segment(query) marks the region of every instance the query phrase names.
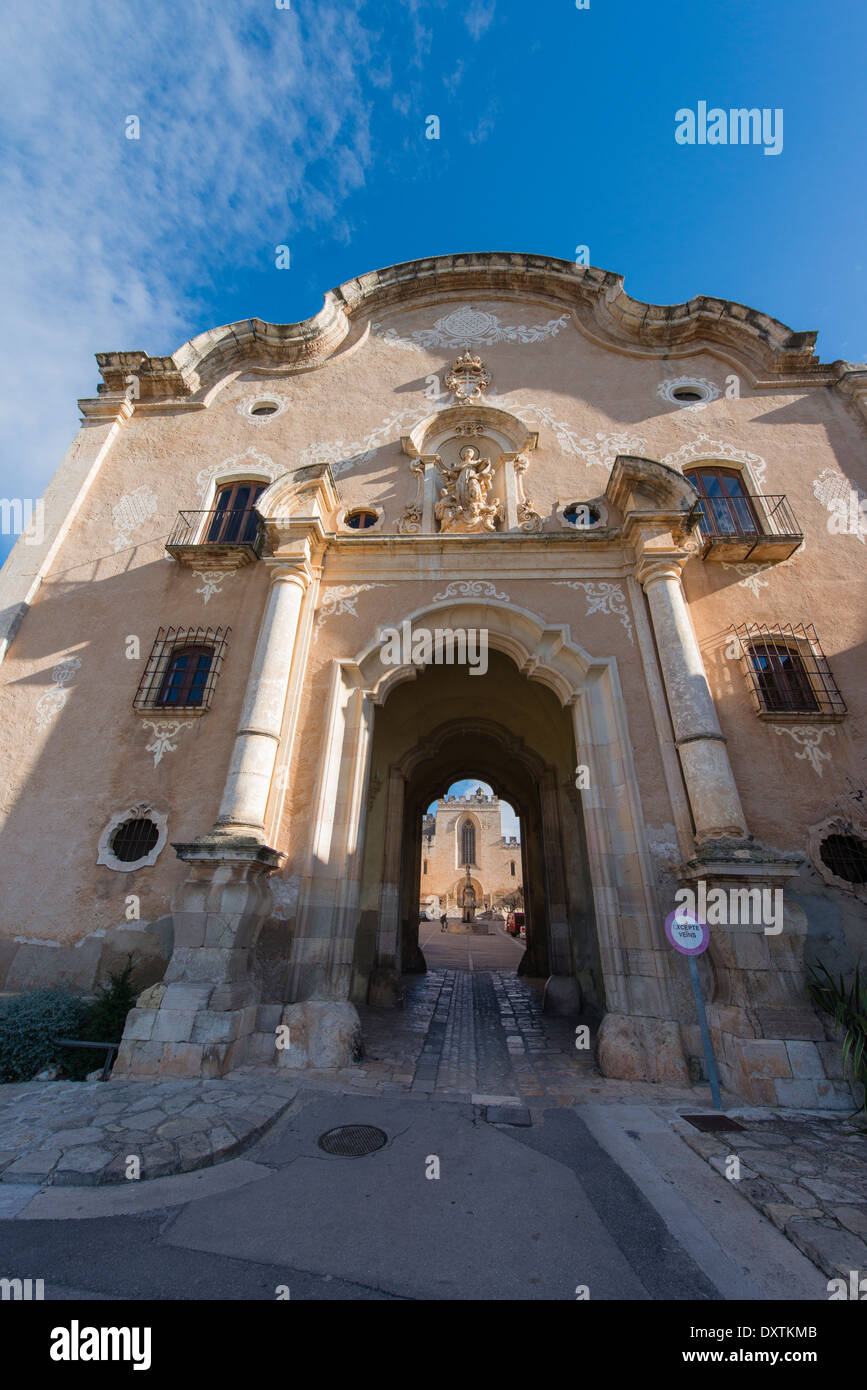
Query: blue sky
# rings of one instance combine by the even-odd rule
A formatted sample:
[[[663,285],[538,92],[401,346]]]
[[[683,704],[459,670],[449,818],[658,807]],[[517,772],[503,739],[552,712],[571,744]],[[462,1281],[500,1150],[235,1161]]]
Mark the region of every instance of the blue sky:
[[[525,4],[512,0],[292,0],[288,10],[269,0],[149,0],[42,0],[5,14],[0,59],[5,98],[0,116],[3,351],[0,411],[0,496],[39,496],[77,428],[76,398],[96,394],[95,351],[142,348],[168,354],[196,332],[244,317],[292,322],[317,312],[324,290],[366,270],[421,256],[468,250],[523,250],[573,259],[577,245],[589,245],[591,264],[623,274],[628,294],[657,303],[679,302],[701,292],[740,300],[800,330],[817,328],[822,358],[867,359],[863,137],[867,126],[867,8],[852,2],[824,7],[798,0],[729,0],[724,4],[598,0],[579,11],[572,0]],[[698,104],[784,109],[784,146],[776,157],[752,146],[680,146],[674,140],[676,110]],[[426,116],[440,119],[440,140],[425,139]],[[277,245],[290,247],[290,269],[275,268]],[[124,138],[128,115],[139,116],[140,139]],[[0,558],[12,541],[0,536]]]

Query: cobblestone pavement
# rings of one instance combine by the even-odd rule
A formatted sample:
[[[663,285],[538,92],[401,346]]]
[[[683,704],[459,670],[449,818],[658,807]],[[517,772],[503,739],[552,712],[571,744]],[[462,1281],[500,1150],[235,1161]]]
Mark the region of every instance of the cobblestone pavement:
[[[298,1090],[298,1083],[270,1076],[239,1081],[224,1080],[81,1082],[58,1081],[0,1086],[0,1181],[5,1183],[86,1186],[125,1182],[130,1154],[141,1158],[141,1179],[192,1171],[231,1157],[259,1137],[290,1104]]]
[[[790,1113],[749,1112],[734,1112],[745,1130],[703,1135],[681,1119],[674,1126],[688,1145],[724,1176],[731,1176],[730,1158],[738,1157],[741,1169],[736,1189],[788,1236],[795,1246],[829,1276],[848,1279],[851,1271],[859,1271],[862,1278],[867,1278],[867,1134],[849,1119]]]
[[[496,924],[490,936],[442,934],[438,923],[421,923],[420,943],[429,968],[425,975],[405,976],[406,1001],[400,1010],[359,1006],[365,1042],[365,1056],[361,1065],[336,1071],[305,1070],[306,1079],[360,1093],[402,1092],[420,1099],[522,1104],[529,1109],[604,1100],[643,1099],[653,1101],[682,1100],[697,1108],[710,1099],[707,1087],[689,1089],[603,1079],[594,1063],[593,1048],[576,1049],[576,1021],[542,1013],[543,982],[514,974],[525,949]]]

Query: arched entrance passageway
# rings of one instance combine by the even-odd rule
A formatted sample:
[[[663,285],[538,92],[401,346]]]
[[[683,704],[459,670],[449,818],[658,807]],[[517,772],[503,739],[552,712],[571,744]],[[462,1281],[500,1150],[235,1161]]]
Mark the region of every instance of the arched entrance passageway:
[[[352,997],[357,1003],[397,1003],[402,995],[401,975],[426,969],[418,941],[418,886],[422,860],[422,817],[426,808],[448,784],[470,774],[487,783],[516,810],[522,824],[522,880],[526,887],[526,950],[519,973],[553,983],[549,990],[550,1006],[577,1013],[580,1006],[601,1015],[604,1001],[580,796],[574,785],[575,749],[570,717],[552,691],[520,674],[514,662],[502,652],[491,651],[486,675],[472,676],[465,666],[430,666],[412,680],[396,686],[375,715],[371,755],[371,782],[377,789],[370,811],[364,848],[359,929],[356,937]],[[394,960],[383,960],[376,946],[385,926],[398,935]]]

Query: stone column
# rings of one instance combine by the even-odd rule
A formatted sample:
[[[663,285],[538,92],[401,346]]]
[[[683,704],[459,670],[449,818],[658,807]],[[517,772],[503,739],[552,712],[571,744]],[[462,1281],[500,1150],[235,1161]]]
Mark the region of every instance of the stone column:
[[[380,893],[380,912],[376,944],[376,960],[369,987],[369,1003],[377,1005],[395,1005],[403,1001],[403,992],[400,973],[400,901],[405,789],[405,780],[399,769],[391,767],[388,780],[382,878]]]
[[[285,856],[265,842],[264,818],[275,764],[303,596],[311,577],[305,541],[292,557],[265,561],[271,569],[272,583],[261,624],[220,811],[213,830],[191,843],[175,843],[176,854],[192,867],[171,903],[176,945],[163,981],[142,995],[128,1018],[113,1075],[220,1076],[249,1060],[255,1048],[260,1060],[271,1060],[275,1053],[263,1049],[259,1013],[260,988],[254,972],[255,947],[262,925],[274,909],[269,880]]]
[[[575,975],[566,899],[566,887],[563,869],[563,850],[556,780],[552,770],[546,767],[539,788],[545,871],[545,882],[548,918],[549,962],[550,974],[545,987],[544,1004],[546,1011],[567,1014],[577,1013],[581,1004],[579,984]]]
[[[280,738],[286,696],[303,598],[312,576],[307,561],[265,560],[271,571],[271,585],[248,680],[242,713],[219,811],[213,834],[221,836],[251,838],[265,844],[264,819]]]
[[[635,572],[647,596],[680,760],[695,825],[695,840],[744,839],[747,834],[746,823],[702,659],[683,594],[678,559],[641,558]]]

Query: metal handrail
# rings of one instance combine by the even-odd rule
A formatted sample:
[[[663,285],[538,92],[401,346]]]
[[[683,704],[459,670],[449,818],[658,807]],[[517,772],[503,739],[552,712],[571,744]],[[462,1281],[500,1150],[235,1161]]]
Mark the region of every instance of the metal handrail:
[[[116,1055],[120,1045],[119,1043],[104,1043],[62,1038],[51,1038],[52,1046],[64,1046],[94,1049],[106,1050],[106,1057],[102,1072],[101,1081],[107,1081]]]
[[[705,535],[713,539],[766,536],[796,539],[803,535],[785,495],[742,495],[729,497],[699,498],[701,513],[700,528]]]
[[[256,546],[261,536],[261,518],[254,508],[180,511],[176,522],[167,542],[167,546],[188,544],[211,545],[247,544]],[[252,518],[256,526],[249,525]]]

